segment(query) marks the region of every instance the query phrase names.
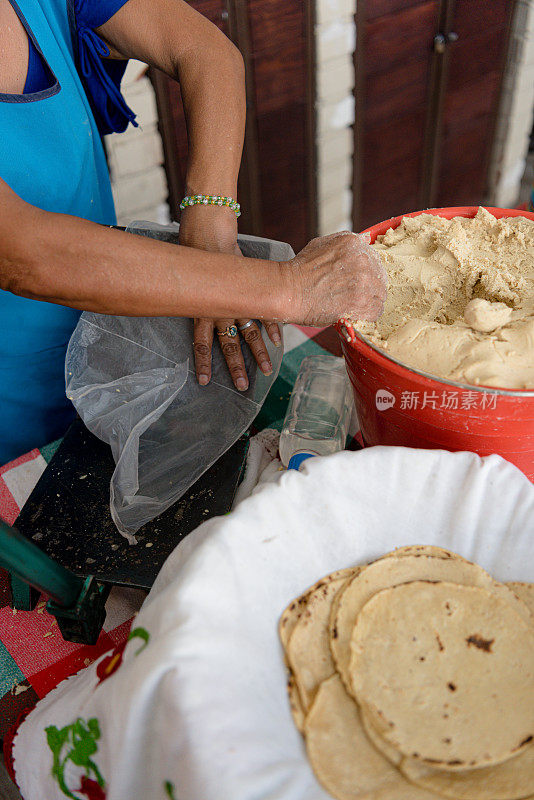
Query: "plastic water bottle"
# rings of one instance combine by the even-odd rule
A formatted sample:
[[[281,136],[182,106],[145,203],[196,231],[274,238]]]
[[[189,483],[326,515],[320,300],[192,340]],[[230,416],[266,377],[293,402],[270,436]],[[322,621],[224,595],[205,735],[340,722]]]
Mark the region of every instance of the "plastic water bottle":
[[[303,361],[291,395],[280,438],[280,457],[285,467],[298,469],[303,460],[312,456],[327,455],[344,449],[352,412],[352,394],[343,359],[331,356],[318,355],[306,357]]]

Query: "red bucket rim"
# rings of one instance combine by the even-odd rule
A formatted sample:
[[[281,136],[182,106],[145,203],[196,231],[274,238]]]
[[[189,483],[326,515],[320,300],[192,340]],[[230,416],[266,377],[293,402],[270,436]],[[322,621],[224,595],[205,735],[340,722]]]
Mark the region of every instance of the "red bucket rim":
[[[345,320],[339,319],[335,326],[345,346],[357,350],[379,366],[387,369],[400,377],[405,377],[409,376],[417,382],[423,384],[442,384],[469,391],[476,391],[504,396],[527,398],[534,398],[534,389],[511,389],[462,383],[436,376],[432,374],[409,366],[387,354],[369,341],[359,332],[354,330],[354,338],[350,340],[341,332],[345,325]],[[398,227],[404,217],[413,217],[426,213],[451,219],[458,216],[469,218],[473,218],[481,207],[498,218],[522,216],[534,221],[534,212],[486,206],[469,206],[467,207],[448,207],[427,209],[411,212],[387,219],[366,229],[361,233],[370,233],[372,244],[377,237],[389,229]]]

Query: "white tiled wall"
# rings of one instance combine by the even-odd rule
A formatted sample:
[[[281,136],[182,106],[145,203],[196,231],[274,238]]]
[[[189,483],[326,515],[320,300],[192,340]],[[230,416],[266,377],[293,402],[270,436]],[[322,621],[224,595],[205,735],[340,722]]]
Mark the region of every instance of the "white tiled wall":
[[[163,152],[162,143],[155,125],[151,125],[132,136],[124,136],[120,134],[114,134],[108,137],[108,145],[109,161],[113,176],[117,180],[135,173],[142,172],[163,163]]]
[[[317,0],[316,13],[316,19],[319,26],[325,25],[347,19],[353,15],[354,11],[354,0]]]
[[[520,200],[520,187],[525,168],[529,137],[532,127],[534,107],[534,0],[517,0],[512,27],[508,61],[503,81],[499,113],[497,121],[495,141],[490,168],[490,186],[487,202],[492,205],[504,207],[514,207]]]
[[[332,20],[318,25],[317,48],[317,59],[318,63],[323,63],[344,53],[350,53],[354,52],[356,41],[356,32],[352,17],[352,13],[349,9],[349,13],[340,19],[335,18]]]
[[[320,173],[327,167],[332,165],[339,161],[339,153],[345,154],[349,154],[349,160],[352,156],[353,140],[353,133],[351,127],[346,126],[337,130],[331,130],[325,137],[325,145],[318,148],[318,169]]]
[[[346,188],[339,191],[335,194],[322,200],[320,208],[320,220],[322,228],[320,234],[326,234],[338,231],[351,229],[352,193],[351,188]]]
[[[111,185],[116,206],[118,219],[131,219],[133,215],[140,217],[146,211],[156,208],[166,198],[167,190],[166,177],[163,167],[157,165],[138,173],[122,177]]]
[[[319,102],[334,103],[349,98],[352,93],[354,85],[354,74],[352,54],[344,54],[334,58],[330,61],[324,63],[323,68],[318,71],[317,80],[317,97]]]
[[[351,185],[352,177],[352,164],[350,158],[344,158],[341,160],[336,159],[334,163],[327,165],[326,168],[318,173],[318,185],[319,195],[322,199],[323,203],[334,195],[341,194]]]
[[[315,37],[317,70],[316,77],[317,92],[316,103],[317,135],[317,170],[319,234],[323,234],[351,228],[352,194],[351,190],[352,172],[354,105],[353,89],[354,82],[353,54],[355,47],[355,26],[354,22],[355,0],[316,0],[316,26]]]
[[[169,210],[166,199],[168,192],[165,172],[163,166],[163,153],[162,144],[157,125],[158,118],[155,95],[151,83],[145,75],[146,65],[138,61],[130,61],[122,82],[122,90],[126,101],[137,115],[138,129],[131,126],[122,134],[112,134],[104,138],[107,151],[118,224],[127,225],[133,218],[149,220],[166,223],[169,219]]]

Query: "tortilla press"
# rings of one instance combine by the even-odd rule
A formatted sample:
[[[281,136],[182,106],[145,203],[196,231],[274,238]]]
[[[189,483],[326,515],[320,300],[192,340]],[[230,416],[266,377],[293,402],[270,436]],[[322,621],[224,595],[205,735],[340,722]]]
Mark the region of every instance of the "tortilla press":
[[[105,602],[113,585],[150,589],[163,563],[180,541],[207,519],[229,513],[243,473],[249,440],[248,431],[208,470],[196,482],[179,501],[158,517],[141,528],[137,534],[138,545],[131,545],[118,532],[111,518],[109,507],[109,482],[115,466],[109,446],[90,433],[78,417],[71,426],[15,522],[16,530],[0,522],[0,565],[11,573],[12,604],[14,608],[33,609],[41,591],[50,597],[47,610],[56,617],[61,633],[66,640],[88,644],[96,643],[105,618]]]

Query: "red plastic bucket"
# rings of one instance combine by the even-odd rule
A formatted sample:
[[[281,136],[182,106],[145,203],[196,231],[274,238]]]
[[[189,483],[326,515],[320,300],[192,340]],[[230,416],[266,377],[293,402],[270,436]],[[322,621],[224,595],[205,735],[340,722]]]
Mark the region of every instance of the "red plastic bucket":
[[[362,437],[366,445],[393,445],[475,452],[482,456],[497,453],[518,467],[534,482],[534,390],[511,390],[474,386],[437,378],[404,365],[380,351],[357,333],[353,336],[341,320],[337,325],[361,427]],[[479,207],[457,207],[414,212],[403,216],[413,217],[424,212],[449,218],[457,216],[474,217]],[[402,217],[395,217],[367,229],[373,243],[377,236],[400,224]],[[487,210],[497,217],[524,216],[534,221],[534,212],[491,208]]]

